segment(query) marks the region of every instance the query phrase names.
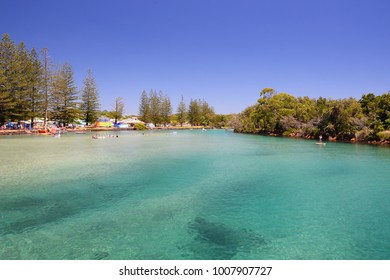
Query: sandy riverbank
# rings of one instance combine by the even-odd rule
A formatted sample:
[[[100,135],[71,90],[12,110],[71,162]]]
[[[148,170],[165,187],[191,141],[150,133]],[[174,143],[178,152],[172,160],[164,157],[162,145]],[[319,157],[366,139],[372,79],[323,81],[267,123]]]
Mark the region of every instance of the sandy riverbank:
[[[136,129],[134,128],[117,128],[113,127],[115,128],[93,128],[71,129],[64,129],[65,132],[75,133],[78,132],[98,132],[105,131],[109,132],[122,131],[131,131]],[[39,133],[39,131],[37,130],[12,129],[11,129],[9,130],[0,130],[0,136],[3,135],[20,135],[33,134],[37,134],[48,135],[44,133]],[[169,127],[158,127],[153,129],[156,130],[180,130],[201,129],[211,129],[206,127],[200,126],[188,127],[173,126]]]
[[[31,134],[31,131],[27,130],[23,130],[22,129],[18,130],[0,130],[0,135],[16,135]]]

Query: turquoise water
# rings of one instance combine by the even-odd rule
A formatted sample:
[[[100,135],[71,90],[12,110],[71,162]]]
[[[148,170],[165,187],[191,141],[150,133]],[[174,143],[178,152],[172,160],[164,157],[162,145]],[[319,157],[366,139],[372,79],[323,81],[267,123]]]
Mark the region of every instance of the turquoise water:
[[[91,134],[81,135],[69,134],[59,138],[40,136],[5,136],[0,138],[0,259],[250,259],[390,259],[390,148],[336,143],[319,146],[312,141],[236,134],[224,131],[182,131],[124,132],[118,132],[118,138],[91,140]]]

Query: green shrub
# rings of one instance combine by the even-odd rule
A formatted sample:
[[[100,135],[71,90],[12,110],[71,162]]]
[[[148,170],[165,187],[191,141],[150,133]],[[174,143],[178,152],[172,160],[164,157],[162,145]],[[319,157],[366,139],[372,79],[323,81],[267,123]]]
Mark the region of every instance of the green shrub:
[[[145,124],[141,123],[138,123],[134,125],[135,130],[147,130],[147,128]]]
[[[381,141],[382,140],[390,141],[390,130],[385,130],[387,131],[383,131],[378,133],[377,134]]]
[[[355,137],[357,141],[362,142],[369,140],[372,140],[372,137],[373,131],[366,127],[361,130],[355,133]]]

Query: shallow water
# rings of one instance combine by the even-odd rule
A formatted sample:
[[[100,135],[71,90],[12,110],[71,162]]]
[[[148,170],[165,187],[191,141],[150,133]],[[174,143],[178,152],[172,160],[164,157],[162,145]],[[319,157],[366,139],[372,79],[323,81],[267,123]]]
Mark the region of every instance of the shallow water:
[[[0,138],[0,259],[390,259],[390,149],[372,146],[330,143],[322,147],[312,141],[236,134],[224,131],[153,131],[143,134],[139,132],[118,132],[119,137],[93,140],[91,134],[81,135],[69,134],[59,138],[40,136],[9,136]]]

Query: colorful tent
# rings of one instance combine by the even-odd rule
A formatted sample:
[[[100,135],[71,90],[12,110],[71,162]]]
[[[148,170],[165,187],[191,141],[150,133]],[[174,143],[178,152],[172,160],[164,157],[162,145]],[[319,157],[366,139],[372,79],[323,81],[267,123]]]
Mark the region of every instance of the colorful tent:
[[[97,122],[95,124],[96,127],[104,127],[109,128],[113,126],[113,125],[109,118],[104,116],[100,116],[102,117],[98,118]]]

